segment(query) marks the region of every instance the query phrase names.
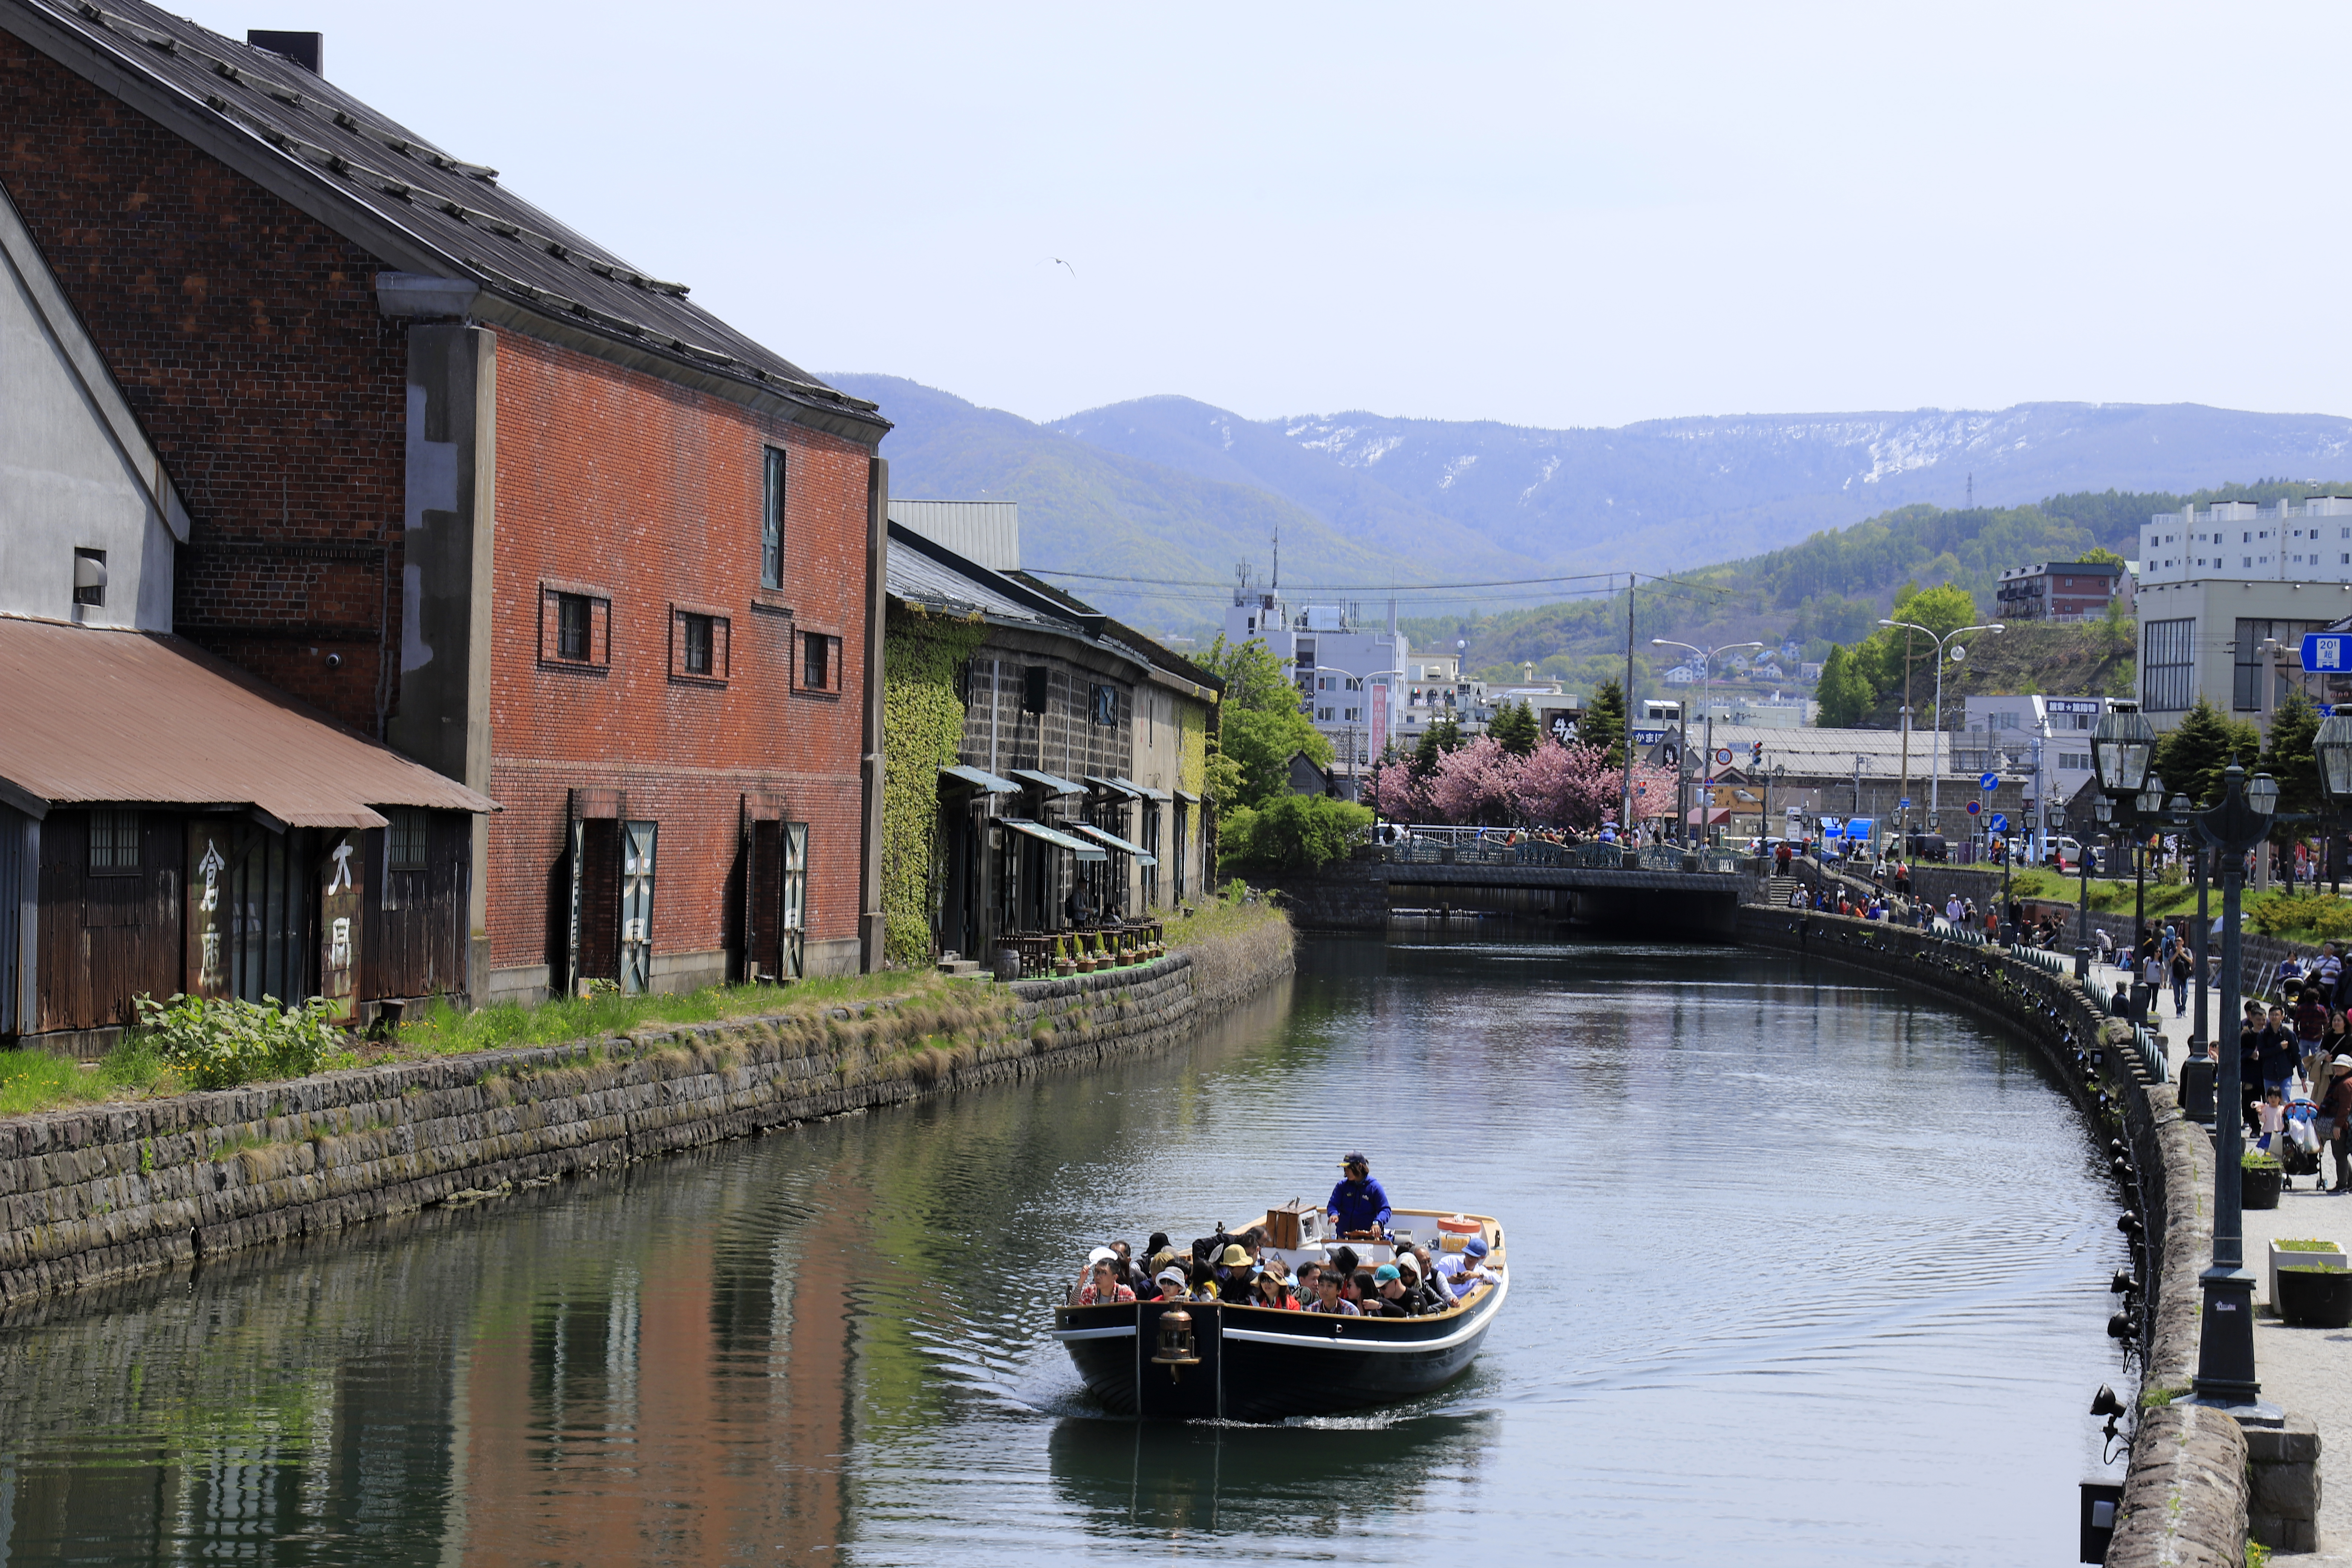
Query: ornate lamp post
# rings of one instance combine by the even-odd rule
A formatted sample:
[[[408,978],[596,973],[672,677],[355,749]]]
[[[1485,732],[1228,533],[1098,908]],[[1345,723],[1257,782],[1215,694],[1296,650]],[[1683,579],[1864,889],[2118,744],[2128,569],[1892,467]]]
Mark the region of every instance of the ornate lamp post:
[[[2105,797],[2099,797],[2093,802],[2094,824],[2087,826],[2076,825],[2083,839],[2077,860],[2080,881],[2076,960],[2076,980],[2087,989],[2089,985],[2090,949],[2087,888],[2091,859],[2091,839],[2109,826],[2113,816],[2112,806]],[[2063,826],[2064,818],[2063,809],[2058,809],[2053,826]]]
[[[2135,799],[2136,910],[2133,950],[2136,968],[2140,950],[2145,942],[2145,869],[2152,830],[2167,811],[2161,777],[2151,771]]]
[[[2315,734],[2313,748],[2322,787],[2337,820],[2329,824],[2331,864],[2333,860],[2333,839],[2343,830],[2345,815],[2352,812],[2352,715],[2335,713],[2323,720]]]
[[[2138,712],[2109,712],[2102,717],[2092,736],[2094,776],[2101,795],[2128,812],[2149,780],[2157,737],[2153,725]],[[2082,917],[2084,955],[2078,968],[2087,975],[2087,870]],[[2112,820],[2116,813],[2111,809],[2101,822]],[[2139,936],[2136,930],[2134,950],[2136,955]]]
[[[2215,1200],[2211,1266],[2200,1276],[2203,1300],[2195,1402],[2225,1409],[2242,1425],[2283,1426],[2284,1415],[2278,1406],[2261,1400],[2255,1365],[2252,1295],[2255,1279],[2243,1266],[2241,1160],[2243,1125],[2240,1052],[2228,1048],[2220,1052],[2215,1125]],[[2223,942],[2221,1014],[2229,1019],[2238,1016],[2242,963],[2240,906],[2246,853],[2266,841],[2280,795],[2276,781],[2260,773],[2250,780],[2234,762],[2226,771],[2221,803],[2195,816],[2197,832],[2221,858],[2223,893]]]

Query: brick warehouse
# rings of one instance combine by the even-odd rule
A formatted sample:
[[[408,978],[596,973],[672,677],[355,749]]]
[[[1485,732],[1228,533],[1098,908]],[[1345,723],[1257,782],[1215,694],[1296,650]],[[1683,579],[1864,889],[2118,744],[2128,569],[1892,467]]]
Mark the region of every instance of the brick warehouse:
[[[268,35],[276,50],[235,42],[136,1],[0,0],[0,179],[188,508],[173,603],[181,635],[501,803],[475,830],[467,994],[526,997],[595,977],[664,990],[739,976],[842,971],[878,961],[878,720],[872,699],[887,471],[874,453],[888,422],[689,303],[685,287],[646,275],[322,79],[316,35]]]

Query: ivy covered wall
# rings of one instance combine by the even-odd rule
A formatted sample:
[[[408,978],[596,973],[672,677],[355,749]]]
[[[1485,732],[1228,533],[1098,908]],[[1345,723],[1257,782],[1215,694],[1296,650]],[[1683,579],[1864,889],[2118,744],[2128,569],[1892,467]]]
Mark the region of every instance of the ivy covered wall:
[[[976,616],[969,621],[937,616],[894,601],[888,609],[884,661],[884,812],[881,875],[887,960],[896,965],[923,967],[932,960],[931,891],[939,854],[938,769],[957,764],[966,710],[958,692],[957,671],[984,639],[987,628]]]

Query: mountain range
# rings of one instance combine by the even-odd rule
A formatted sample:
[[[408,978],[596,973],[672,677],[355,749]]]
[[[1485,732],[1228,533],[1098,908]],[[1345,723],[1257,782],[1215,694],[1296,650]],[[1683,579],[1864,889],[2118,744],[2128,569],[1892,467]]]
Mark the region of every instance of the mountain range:
[[[883,444],[895,495],[1021,500],[1024,563],[1032,571],[1094,574],[1066,585],[1111,611],[1172,632],[1211,624],[1241,561],[1266,577],[1278,529],[1283,578],[1295,586],[1408,584],[1685,569],[1757,554],[1915,502],[1999,508],[2072,490],[2194,491],[2228,481],[2317,477],[2352,466],[2352,418],[2229,411],[2195,405],[2023,404],[2001,410],[1706,416],[1657,420],[1606,429],[1551,429],[1353,413],[1255,420],[1181,396],[1149,396],[1039,424],[894,376],[845,373],[830,383],[877,403],[898,426]]]

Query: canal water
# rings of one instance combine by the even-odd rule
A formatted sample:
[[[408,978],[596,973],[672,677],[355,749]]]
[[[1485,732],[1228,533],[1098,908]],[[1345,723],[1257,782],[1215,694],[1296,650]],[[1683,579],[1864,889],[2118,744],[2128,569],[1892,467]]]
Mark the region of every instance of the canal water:
[[[835,1121],[244,1258],[0,1326],[0,1561],[442,1563],[1025,1563],[1203,1555],[1416,1564],[1460,1560],[1720,1564],[2062,1564],[2074,1561],[2076,1482],[2105,1472],[2086,1408],[2102,1380],[2129,1387],[2104,1331],[2107,1276],[2126,1259],[2084,1129],[2029,1053],[1970,1020],[1840,970],[1734,950],[1543,943],[1482,929],[1305,943],[1298,977],[1178,1054],[1116,1068]],[[1087,1247],[1109,1237],[1191,1236],[1329,1185],[1347,1150],[1365,1149],[1395,1201],[1494,1213],[1508,1226],[1515,1289],[1478,1363],[1457,1384],[1407,1406],[1276,1428],[1139,1426],[1097,1415],[1043,1329]]]

